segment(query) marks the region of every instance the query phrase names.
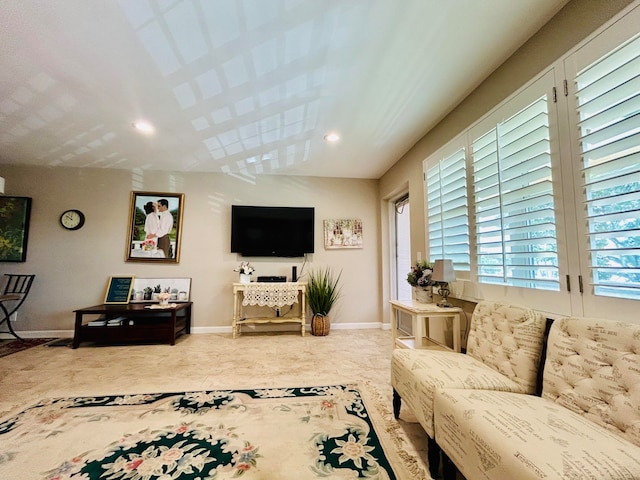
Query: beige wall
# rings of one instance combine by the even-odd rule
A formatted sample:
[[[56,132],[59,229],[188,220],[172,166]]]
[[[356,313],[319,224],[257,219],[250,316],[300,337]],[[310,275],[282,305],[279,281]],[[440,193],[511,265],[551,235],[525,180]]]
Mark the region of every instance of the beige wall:
[[[407,188],[411,196],[412,252],[425,252],[425,235],[422,166],[423,160],[587,36],[628,4],[631,0],[572,0],[567,6],[433,129],[421,139],[378,181],[297,177],[259,177],[254,185],[222,174],[178,174],[145,171],[140,173],[101,169],[36,168],[1,166],[0,173],[7,181],[7,194],[32,196],[34,200],[28,258],[25,264],[3,264],[3,272],[32,272],[38,275],[32,296],[22,309],[17,330],[71,330],[73,322],[72,309],[102,301],[106,279],[113,274],[133,274],[143,277],[193,277],[192,298],[195,303],[194,327],[222,329],[230,325],[232,311],[230,283],[236,279],[233,269],[241,259],[229,251],[229,207],[233,203],[316,206],[316,250],[311,264],[343,267],[344,296],[332,313],[332,322],[340,324],[373,324],[387,321],[390,271],[389,255],[390,239],[388,200]],[[131,190],[185,192],[185,206],[182,257],[179,265],[151,265],[123,262],[128,220],[129,195]],[[321,219],[360,217],[364,224],[364,249],[324,251]],[[59,213],[68,208],[79,208],[87,214],[87,225],[78,232],[65,232],[58,224]],[[259,275],[289,275],[292,260],[255,260]]]
[[[409,188],[411,210],[411,247],[413,259],[420,251],[425,259],[425,218],[422,163],[425,159],[473,123],[588,36],[620,11],[633,2],[629,0],[572,0],[568,4],[509,59],[490,76],[434,128],[423,137],[391,168],[380,178],[381,212],[381,229],[384,238],[388,238],[390,228],[385,203],[400,190]],[[382,306],[386,304],[390,296],[389,274],[383,276]],[[382,272],[389,272],[390,268],[387,254],[381,266]]]
[[[150,172],[131,173],[123,170],[22,167],[1,166],[0,173],[6,180],[6,194],[33,197],[27,261],[23,263],[3,263],[2,273],[20,272],[38,275],[29,298],[22,308],[15,328],[19,331],[48,331],[71,330],[73,326],[73,310],[102,302],[109,275],[131,274],[141,277],[192,277],[192,299],[194,303],[194,327],[207,331],[229,331],[232,315],[232,284],[239,277],[233,270],[243,258],[230,253],[230,208],[231,204],[299,206],[315,206],[315,251],[306,267],[329,265],[342,270],[343,297],[331,312],[332,325],[365,324],[372,326],[383,320],[378,307],[379,243],[377,197],[377,181],[304,177],[262,176],[252,184],[221,174]],[[124,262],[131,190],[159,192],[179,192],[185,194],[181,256],[179,264],[151,264]],[[359,218],[363,220],[364,248],[353,250],[324,250],[322,221],[329,218]],[[250,258],[257,275],[290,275],[292,265],[302,266],[302,259],[280,259]],[[81,209],[86,215],[86,225],[78,231],[66,231],[59,224],[60,213],[69,208]]]

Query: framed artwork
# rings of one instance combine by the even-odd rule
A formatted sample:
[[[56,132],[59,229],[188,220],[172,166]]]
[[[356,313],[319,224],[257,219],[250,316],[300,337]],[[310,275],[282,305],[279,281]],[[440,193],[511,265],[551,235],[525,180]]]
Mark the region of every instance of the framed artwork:
[[[105,297],[104,304],[128,304],[130,300],[135,276],[111,276],[108,282]]]
[[[184,194],[178,193],[146,192],[131,192],[129,228],[126,251],[126,261],[136,262],[179,263],[182,222],[184,203]]]
[[[22,197],[0,196],[0,262],[25,262],[26,260],[29,225],[32,198],[28,197]]]
[[[329,220],[324,220],[324,231],[325,249],[358,249],[363,248],[363,238],[362,221],[359,219],[331,219]]]
[[[159,301],[157,297],[158,293],[170,293],[169,302],[184,302],[189,301],[190,297],[191,278],[140,278],[136,277],[133,286],[131,294],[131,300],[133,303],[140,302]]]

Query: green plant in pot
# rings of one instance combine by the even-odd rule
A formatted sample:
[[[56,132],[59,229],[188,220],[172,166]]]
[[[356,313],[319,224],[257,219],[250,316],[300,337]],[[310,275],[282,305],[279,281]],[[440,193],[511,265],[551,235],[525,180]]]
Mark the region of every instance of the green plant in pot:
[[[340,291],[339,282],[342,271],[335,275],[330,267],[315,269],[309,273],[306,291],[307,302],[313,314],[311,325],[311,334],[321,336],[328,335],[330,327],[329,313],[334,304],[340,296]]]

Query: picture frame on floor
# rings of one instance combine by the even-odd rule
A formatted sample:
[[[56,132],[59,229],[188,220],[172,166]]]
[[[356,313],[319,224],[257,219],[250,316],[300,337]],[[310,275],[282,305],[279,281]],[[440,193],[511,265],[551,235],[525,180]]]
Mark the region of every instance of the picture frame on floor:
[[[152,192],[135,192],[131,193],[129,219],[129,226],[126,250],[126,262],[172,263],[179,263],[181,246],[182,221],[184,205],[184,194],[180,193]]]

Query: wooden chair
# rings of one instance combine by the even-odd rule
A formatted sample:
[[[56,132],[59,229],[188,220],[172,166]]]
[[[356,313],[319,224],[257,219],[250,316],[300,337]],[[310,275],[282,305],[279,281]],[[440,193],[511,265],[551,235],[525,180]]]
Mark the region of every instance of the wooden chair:
[[[0,296],[0,304],[1,314],[5,317],[0,320],[0,325],[6,321],[8,331],[0,333],[9,333],[19,340],[24,340],[16,334],[11,323],[10,318],[20,307],[24,302],[29,292],[34,279],[35,275],[4,274],[8,279],[3,292]]]

